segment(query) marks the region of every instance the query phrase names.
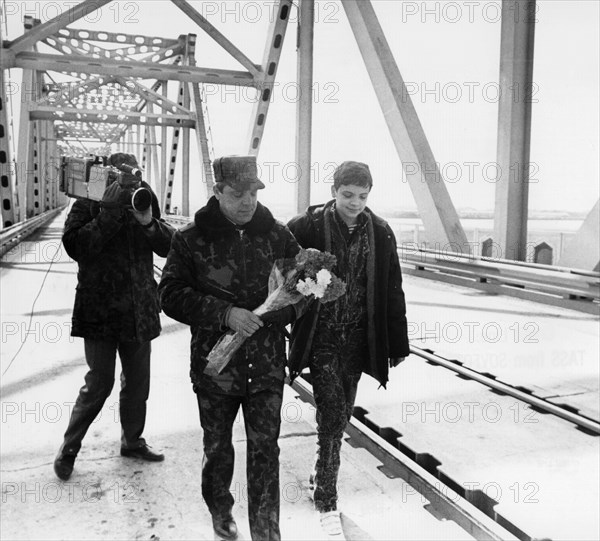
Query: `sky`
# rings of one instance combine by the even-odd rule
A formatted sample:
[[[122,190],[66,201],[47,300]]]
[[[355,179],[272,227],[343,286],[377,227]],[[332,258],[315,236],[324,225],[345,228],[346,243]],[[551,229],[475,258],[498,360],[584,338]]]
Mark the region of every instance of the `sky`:
[[[500,1],[407,0],[376,0],[372,1],[456,209],[493,210],[494,204],[500,37]],[[599,197],[599,3],[595,0],[537,0],[529,203],[531,210],[563,210],[587,213]],[[346,159],[368,162],[374,177],[374,188],[369,201],[371,208],[385,210],[417,208],[344,11],[338,0],[316,0],[311,203],[322,202],[330,197],[331,175],[335,166]],[[293,6],[258,160],[266,187],[259,199],[284,213],[294,213],[295,178],[296,56],[297,6]],[[173,38],[186,33],[198,33],[197,66],[240,69],[239,64],[223,51],[172,3],[160,0],[120,1],[106,6],[69,26]],[[275,10],[272,0],[245,1],[193,0],[189,2],[255,63],[261,63],[267,32]],[[257,96],[253,90],[205,85],[211,145],[215,156],[247,153],[252,109]],[[11,40],[21,34],[23,14],[30,14],[44,22],[72,5],[68,2],[18,2],[2,0],[5,16],[2,32]],[[192,208],[199,208],[207,198],[198,177],[191,187]],[[181,198],[180,188],[175,186],[173,205]],[[20,70],[11,70],[11,79],[20,81]],[[17,92],[12,100],[16,112],[20,96]],[[172,96],[177,82],[169,83]],[[193,157],[192,170],[199,170]]]

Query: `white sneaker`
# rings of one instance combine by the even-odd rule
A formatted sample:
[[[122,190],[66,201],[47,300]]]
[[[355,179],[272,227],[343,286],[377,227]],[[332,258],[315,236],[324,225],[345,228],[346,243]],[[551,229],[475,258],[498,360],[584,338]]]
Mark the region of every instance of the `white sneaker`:
[[[337,511],[323,512],[320,513],[320,521],[322,529],[325,532],[329,539],[333,539],[337,541],[345,541],[345,537],[342,528],[340,516],[340,512],[336,510]]]

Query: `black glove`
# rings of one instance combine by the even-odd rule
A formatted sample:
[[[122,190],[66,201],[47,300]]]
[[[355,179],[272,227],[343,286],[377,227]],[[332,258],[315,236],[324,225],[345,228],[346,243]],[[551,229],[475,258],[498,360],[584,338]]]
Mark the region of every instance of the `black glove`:
[[[105,188],[102,199],[102,206],[106,209],[124,207],[130,202],[131,195],[127,191],[122,189],[117,182],[114,182]]]
[[[269,323],[284,327],[285,326],[291,323],[295,320],[295,310],[293,306],[290,305],[285,307],[278,310],[268,312],[261,316],[260,317],[265,323]]]
[[[113,166],[118,168],[124,164],[124,165],[139,169],[139,166],[136,159],[135,155],[126,153],[119,153],[121,152],[112,154],[109,158],[109,164]]]

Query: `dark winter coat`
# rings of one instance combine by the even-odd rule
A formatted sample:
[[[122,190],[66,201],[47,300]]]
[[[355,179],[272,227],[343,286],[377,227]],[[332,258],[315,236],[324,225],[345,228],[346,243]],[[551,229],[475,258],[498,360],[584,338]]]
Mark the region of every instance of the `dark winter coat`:
[[[72,319],[72,335],[96,340],[115,339],[121,341],[148,341],[158,336],[161,331],[157,290],[153,267],[153,252],[162,257],[167,256],[173,231],[171,226],[160,220],[160,212],[157,199],[153,193],[153,216],[155,224],[153,232],[146,231],[126,209],[101,210],[99,202],[80,199],[76,200],[66,219],[62,240],[67,252],[78,264],[78,280]],[[144,187],[151,189],[147,184],[143,183]]]
[[[204,388],[223,393],[239,395],[282,386],[285,372],[285,340],[280,328],[265,325],[246,340],[219,376],[208,376],[203,373],[207,363],[207,356],[217,341],[227,330],[226,317],[231,306],[253,310],[265,301],[268,293],[268,281],[274,262],[278,259],[295,257],[299,250],[298,243],[285,225],[275,220],[269,210],[259,203],[253,218],[239,230],[221,213],[217,199],[213,197],[195,215],[194,222],[184,227],[175,233],[159,287],[160,302],[165,313],[174,319],[191,326],[191,378],[195,389]]]
[[[389,365],[388,360],[392,357],[406,357],[409,353],[405,300],[402,288],[402,277],[398,257],[395,236],[387,222],[366,208],[364,212],[370,216],[373,226],[373,238],[374,246],[370,247],[367,266],[367,329],[369,357],[364,364],[363,370],[385,386],[388,380]],[[307,313],[293,325],[288,364],[291,378],[295,378],[308,365],[317,321],[319,305],[315,303]],[[302,248],[314,248],[324,251],[326,247],[325,230],[325,211],[331,211],[333,200],[326,204],[309,207],[306,212],[290,220],[288,225]]]

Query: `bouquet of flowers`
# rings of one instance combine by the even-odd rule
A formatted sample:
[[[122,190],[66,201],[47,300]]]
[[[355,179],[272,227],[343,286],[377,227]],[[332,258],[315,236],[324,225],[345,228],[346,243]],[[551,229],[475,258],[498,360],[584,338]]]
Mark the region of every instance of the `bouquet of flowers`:
[[[252,312],[259,316],[295,304],[304,298],[313,298],[323,303],[332,301],[340,297],[345,292],[346,284],[331,271],[336,263],[336,257],[329,253],[310,248],[301,250],[294,259],[277,260],[271,271],[268,284],[268,298]],[[204,371],[207,375],[217,375],[226,367],[233,355],[245,341],[243,334],[229,329],[217,342],[208,355],[208,363]]]

